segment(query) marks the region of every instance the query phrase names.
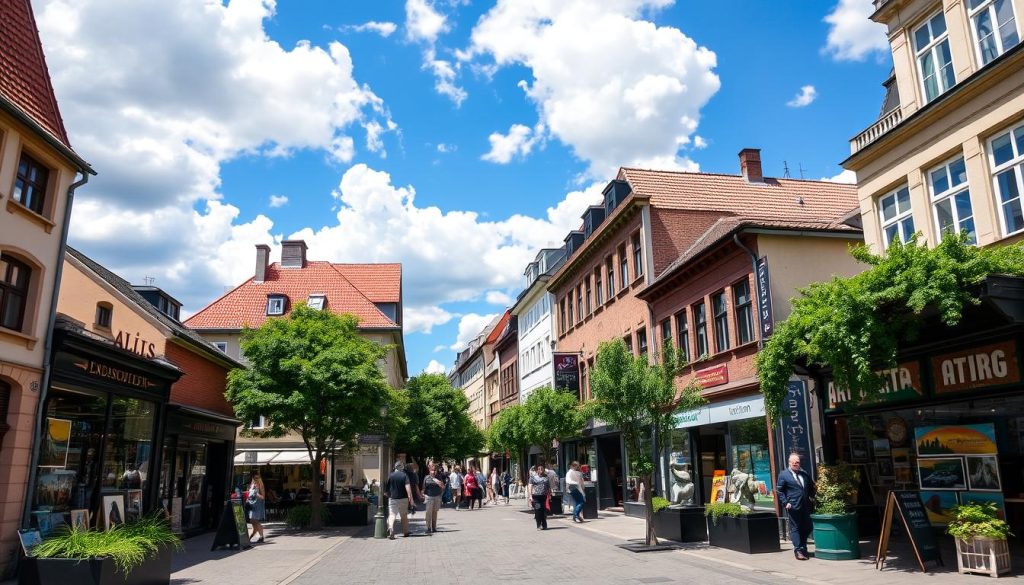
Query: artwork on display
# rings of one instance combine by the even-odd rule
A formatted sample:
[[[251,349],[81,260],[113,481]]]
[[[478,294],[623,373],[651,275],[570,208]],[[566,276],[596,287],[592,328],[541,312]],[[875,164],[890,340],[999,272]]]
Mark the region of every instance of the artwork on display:
[[[143,493],[141,489],[131,489],[126,491],[127,498],[125,510],[128,516],[132,518],[140,518],[142,514],[143,497]]]
[[[36,502],[39,507],[56,508],[65,508],[70,505],[72,491],[75,482],[76,472],[69,470],[48,468],[46,473],[40,473],[37,479],[36,496]]]
[[[967,489],[966,476],[962,457],[933,457],[931,458],[918,458],[918,465],[921,490],[940,490],[957,491]]]
[[[935,426],[915,427],[915,442],[918,455],[996,455],[998,451],[994,427],[992,423],[984,424]]]
[[[864,463],[868,462],[870,457],[868,440],[863,438],[851,438],[850,442],[851,454],[851,462],[856,463]]]
[[[46,420],[46,430],[44,439],[41,446],[39,457],[39,467],[59,468],[63,470],[66,466],[70,441],[72,421],[68,419],[48,418]]]
[[[48,536],[51,530],[51,510],[36,510],[38,511],[31,511],[32,523],[43,537]]]
[[[911,467],[906,466],[902,467],[894,467],[895,479],[896,483],[907,484],[914,483],[912,471]]]
[[[70,524],[74,529],[84,531],[89,529],[89,511],[86,509],[74,509],[70,511]]]
[[[881,478],[891,478],[895,476],[892,458],[881,458],[877,460],[878,468],[878,473]]]
[[[886,457],[890,455],[890,444],[888,438],[872,439],[872,447],[875,457]]]
[[[115,526],[124,524],[124,517],[125,503],[123,494],[115,495],[104,495],[102,499],[103,505],[102,511],[103,525],[105,530],[109,530]]]
[[[966,456],[969,490],[982,491],[1001,491],[1001,483],[1000,479],[998,461],[996,456]]]
[[[876,435],[880,435],[884,434],[885,430],[885,423],[882,417],[877,415],[873,415],[868,417],[868,425],[871,431]]]
[[[979,503],[986,503],[990,502],[996,504],[998,512],[998,517],[1005,520],[1006,516],[1005,511],[1005,502],[1003,493],[977,492],[960,492],[960,504]]]
[[[891,453],[894,467],[905,467],[910,465],[910,448],[892,448]]]
[[[39,530],[33,529],[21,529],[18,531],[19,535],[19,539],[24,552],[27,557],[33,557],[35,547],[42,543],[42,536]]]
[[[946,525],[955,518],[954,510],[958,503],[957,494],[951,491],[920,491],[920,497],[932,525]]]
[[[710,502],[725,502],[727,494],[727,478],[725,470],[714,470],[713,475],[710,492]]]

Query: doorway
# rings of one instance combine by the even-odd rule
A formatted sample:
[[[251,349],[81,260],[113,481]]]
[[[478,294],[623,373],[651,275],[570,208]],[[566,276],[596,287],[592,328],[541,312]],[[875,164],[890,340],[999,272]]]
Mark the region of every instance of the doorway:
[[[598,478],[599,504],[601,509],[612,507],[621,507],[623,490],[622,450],[620,435],[614,434],[609,436],[597,438],[597,445],[599,457],[598,468]]]
[[[702,502],[707,501],[711,494],[711,488],[715,470],[724,470],[728,474],[726,433],[727,429],[725,424],[718,424],[714,425],[707,425],[699,427],[698,438],[698,444],[699,462],[702,491],[700,495]]]

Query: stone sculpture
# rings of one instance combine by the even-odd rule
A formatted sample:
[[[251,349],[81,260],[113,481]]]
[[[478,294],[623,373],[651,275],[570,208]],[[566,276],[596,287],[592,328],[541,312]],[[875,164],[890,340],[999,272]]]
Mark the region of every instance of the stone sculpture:
[[[742,472],[738,469],[734,468],[730,474],[729,483],[730,501],[742,504],[746,501],[747,509],[753,509],[755,502],[755,495],[758,491],[755,475]]]
[[[671,495],[672,507],[679,507],[692,505],[695,491],[695,486],[692,480],[692,476],[689,468],[689,464],[673,463],[670,466],[670,472],[674,480],[671,490]]]

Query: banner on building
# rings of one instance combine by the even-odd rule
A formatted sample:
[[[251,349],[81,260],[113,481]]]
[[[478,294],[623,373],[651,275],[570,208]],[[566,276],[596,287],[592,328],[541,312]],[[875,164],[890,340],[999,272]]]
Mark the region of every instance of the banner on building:
[[[757,294],[757,301],[759,313],[759,322],[761,330],[761,337],[766,338],[770,337],[774,330],[774,326],[768,264],[766,256],[758,259],[756,266],[757,270],[756,278]]]
[[[781,406],[780,432],[782,437],[783,456],[780,460],[780,468],[785,469],[788,464],[788,458],[790,454],[795,453],[799,455],[801,468],[815,476],[815,469],[812,446],[811,433],[809,422],[807,388],[805,382],[798,380],[790,380],[787,385],[787,392]]]
[[[555,389],[568,392],[578,396],[580,395],[580,382],[579,359],[578,354],[572,353],[553,353],[554,373],[554,383]]]

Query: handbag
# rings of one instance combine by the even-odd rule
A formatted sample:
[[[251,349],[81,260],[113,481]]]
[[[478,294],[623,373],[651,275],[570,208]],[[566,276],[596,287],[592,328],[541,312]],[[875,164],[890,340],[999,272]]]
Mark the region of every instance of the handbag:
[[[544,507],[545,505],[545,511],[546,509],[549,513],[551,510],[551,494],[549,491],[546,497]]]

